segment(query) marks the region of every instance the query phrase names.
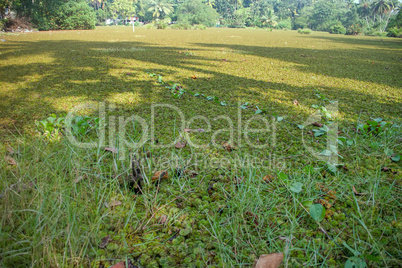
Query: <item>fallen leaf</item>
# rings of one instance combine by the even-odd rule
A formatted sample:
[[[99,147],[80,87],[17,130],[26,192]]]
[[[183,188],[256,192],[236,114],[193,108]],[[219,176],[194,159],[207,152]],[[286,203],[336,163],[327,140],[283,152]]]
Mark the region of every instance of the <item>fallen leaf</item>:
[[[247,212],[245,213],[249,220],[253,220],[254,223],[257,228],[258,224],[259,226],[258,215],[256,215],[256,214],[249,211],[245,211]]]
[[[6,162],[10,165],[18,165],[18,164],[15,159],[10,156],[6,155],[5,158]]]
[[[228,62],[228,60],[226,59],[222,59],[223,62]]]
[[[294,105],[298,105],[299,103],[297,99],[296,98],[293,102]]]
[[[192,177],[196,177],[198,174],[198,173],[192,170],[185,170],[184,173],[188,176]]]
[[[75,178],[74,183],[77,183],[83,179],[85,175],[83,176],[79,176],[76,180]]]
[[[109,268],[126,268],[126,262],[124,261],[122,261],[117,263],[111,267]]]
[[[226,142],[222,144],[223,148],[228,151],[230,152],[234,150],[234,147],[230,144]]]
[[[323,127],[323,124],[322,124],[318,122],[315,122],[311,124],[318,127]]]
[[[197,79],[198,78],[194,75],[190,77],[193,79]]]
[[[162,215],[159,220],[159,224],[165,224],[166,223],[168,219],[167,215]]]
[[[352,189],[356,196],[357,195],[359,196],[366,195],[366,193],[359,193],[355,188],[355,186],[353,186]]]
[[[168,174],[167,171],[159,170],[161,171],[154,172],[156,173],[152,176],[151,180],[152,178],[152,181],[155,181],[161,179],[166,179],[168,178]]]
[[[236,175],[234,182],[237,186],[238,185],[242,183],[244,179],[244,177],[237,177]]]
[[[313,136],[314,138],[314,133],[310,130],[306,133],[309,135]]]
[[[275,268],[279,267],[282,262],[284,258],[284,257],[283,253],[271,253],[273,254],[268,254],[260,255],[259,259],[254,261],[254,263],[253,268]]]
[[[105,147],[104,150],[107,151],[114,153],[118,153],[118,149],[113,147]]]
[[[273,181],[274,177],[271,175],[267,175],[263,177],[263,181],[265,181],[267,183],[271,183]]]
[[[107,236],[103,238],[102,237],[101,242],[98,247],[101,249],[105,249],[106,247],[112,240],[110,236]]]
[[[187,128],[186,128],[182,131],[187,132],[192,132],[195,130]]]
[[[113,208],[122,204],[121,202],[117,200],[114,200],[109,203],[105,202],[105,206],[108,207]]]
[[[330,209],[332,206],[327,200],[323,199],[319,199],[318,202],[319,203],[325,207],[326,209]]]
[[[346,171],[349,171],[348,167],[345,165],[341,167]]]
[[[175,145],[176,148],[179,149],[184,148],[186,146],[186,142],[177,142]]]
[[[11,147],[7,147],[6,149],[8,153],[12,155],[13,153],[14,155],[14,149]]]

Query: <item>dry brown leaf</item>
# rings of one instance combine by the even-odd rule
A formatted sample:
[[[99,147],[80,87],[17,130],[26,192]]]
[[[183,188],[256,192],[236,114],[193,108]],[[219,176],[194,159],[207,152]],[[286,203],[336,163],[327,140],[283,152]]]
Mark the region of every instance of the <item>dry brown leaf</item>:
[[[187,128],[186,128],[182,131],[187,132],[192,132],[195,130]]]
[[[230,152],[234,150],[234,147],[230,144],[226,142],[222,144],[223,148],[228,151]]]
[[[325,207],[326,209],[330,209],[332,206],[327,200],[323,199],[319,199],[318,202],[319,203]]]
[[[12,155],[13,153],[14,155],[14,149],[11,147],[7,147],[6,149],[8,153]]]
[[[186,142],[177,142],[175,145],[176,148],[179,149],[184,148],[186,146]]]
[[[244,179],[244,177],[237,177],[236,175],[234,182],[237,186],[238,185],[242,183]]]
[[[126,262],[124,261],[122,261],[117,263],[111,267],[109,268],[126,268]]]
[[[18,165],[17,161],[13,158],[10,156],[6,155],[5,158],[6,162],[10,165]]]
[[[284,257],[283,253],[271,253],[273,254],[268,254],[260,255],[259,259],[254,261],[254,263],[253,268],[275,268],[279,267],[282,262],[284,258]]]
[[[354,186],[353,185],[352,189],[355,195],[362,196],[362,195],[366,195],[366,193],[360,193],[356,190]]]
[[[267,175],[263,177],[263,181],[265,181],[267,183],[271,183],[273,181],[274,177],[271,175]]]
[[[166,179],[168,178],[168,174],[167,171],[162,170],[155,172],[155,173],[152,177],[152,179],[151,177],[152,181],[155,181],[161,179]]]
[[[112,240],[110,236],[107,236],[103,238],[102,237],[101,242],[98,247],[101,249],[105,249],[106,247]]]
[[[108,207],[113,208],[122,204],[121,202],[117,200],[114,200],[109,203],[105,202],[105,206]]]
[[[197,79],[198,78],[194,75],[190,77],[193,79]]]
[[[114,153],[118,153],[118,149],[113,147],[107,147],[103,149],[106,151],[108,151]]]
[[[195,177],[199,174],[198,173],[192,170],[187,170],[187,168],[184,172],[187,176],[194,177]]]
[[[159,220],[160,225],[161,224],[165,224],[166,223],[168,219],[167,215],[162,215]]]
[[[318,127],[323,127],[323,124],[322,124],[318,122],[315,122],[311,124]]]

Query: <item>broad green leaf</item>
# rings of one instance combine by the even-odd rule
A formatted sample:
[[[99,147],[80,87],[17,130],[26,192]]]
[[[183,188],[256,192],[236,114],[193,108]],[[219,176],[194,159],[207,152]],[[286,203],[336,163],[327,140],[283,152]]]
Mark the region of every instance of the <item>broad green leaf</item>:
[[[365,262],[361,259],[355,256],[348,259],[345,264],[345,268],[366,268],[367,266]]]
[[[278,118],[277,116],[277,120],[278,122],[283,121],[284,118],[279,116]]]
[[[309,212],[311,216],[314,220],[319,222],[323,220],[324,219],[326,210],[325,209],[321,204],[315,204],[310,206]]]
[[[391,160],[395,162],[399,162],[400,160],[400,155],[396,155],[392,157],[391,156]]]
[[[385,154],[390,157],[394,154],[393,150],[392,150],[388,148],[385,149]]]
[[[296,126],[300,129],[304,129],[304,125],[298,125]]]
[[[305,207],[310,208],[312,206],[313,202],[313,201],[308,200],[303,202],[302,201],[302,205]]]
[[[292,192],[299,193],[303,190],[302,189],[303,184],[300,182],[295,182],[291,185],[290,189]]]
[[[354,143],[354,141],[349,139],[349,140],[346,141],[346,143],[348,146],[352,146]]]
[[[278,178],[284,182],[287,182],[288,181],[288,177],[285,173],[281,172],[278,174]]]

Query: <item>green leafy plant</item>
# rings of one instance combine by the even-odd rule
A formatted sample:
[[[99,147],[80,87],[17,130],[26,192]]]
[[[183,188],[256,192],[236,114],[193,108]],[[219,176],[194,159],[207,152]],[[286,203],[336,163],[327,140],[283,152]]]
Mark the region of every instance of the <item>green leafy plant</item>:
[[[298,33],[301,34],[311,34],[312,32],[312,30],[308,29],[298,29]]]
[[[359,124],[358,126],[358,130],[362,132],[361,133],[368,135],[374,135],[376,136],[382,134],[387,127],[391,125],[391,123],[385,121],[381,118],[374,118],[376,119],[369,120],[364,124]]]
[[[65,126],[65,117],[63,116],[58,116],[55,114],[51,114],[49,117],[43,120],[39,121],[35,121],[35,125],[37,126],[39,132],[48,139],[59,139]]]

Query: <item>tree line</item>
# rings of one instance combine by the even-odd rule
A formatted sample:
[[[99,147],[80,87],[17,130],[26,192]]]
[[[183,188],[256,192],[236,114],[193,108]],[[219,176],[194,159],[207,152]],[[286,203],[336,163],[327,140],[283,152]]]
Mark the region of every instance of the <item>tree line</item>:
[[[0,0],[0,16],[5,17],[6,8],[15,11],[19,16],[28,17],[40,30],[59,29],[90,29],[103,24],[107,18],[120,19],[123,24],[127,17],[135,16],[142,22],[174,21],[181,25],[188,25],[201,24],[206,26],[243,27],[253,27],[285,29],[307,29],[342,34],[370,34],[383,33],[392,29],[401,33],[402,23],[401,2],[396,0],[257,0]]]

